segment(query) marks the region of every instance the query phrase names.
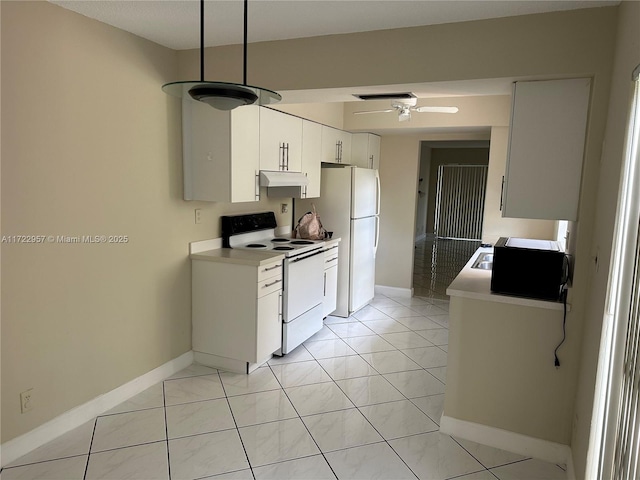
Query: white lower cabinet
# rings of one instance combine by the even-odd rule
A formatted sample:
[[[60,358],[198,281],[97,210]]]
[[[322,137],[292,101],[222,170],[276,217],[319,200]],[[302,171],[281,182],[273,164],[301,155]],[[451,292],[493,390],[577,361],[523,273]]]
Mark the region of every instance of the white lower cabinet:
[[[324,285],[324,294],[322,307],[323,309],[323,318],[335,311],[337,307],[337,291],[338,269],[338,242],[334,242],[328,244],[325,254]]]
[[[272,353],[280,349],[282,336],[282,259],[259,265],[250,265],[202,260],[192,260],[192,341],[195,359],[199,363],[236,372],[247,373],[269,359]]]

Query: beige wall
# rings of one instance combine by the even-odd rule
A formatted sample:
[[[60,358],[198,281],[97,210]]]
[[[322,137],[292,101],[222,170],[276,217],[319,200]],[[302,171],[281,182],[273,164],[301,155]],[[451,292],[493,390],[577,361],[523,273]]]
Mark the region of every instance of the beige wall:
[[[331,126],[339,129],[343,129],[344,123],[344,108],[342,103],[306,103],[304,104],[274,104],[272,108],[308,119],[322,124]]]
[[[452,297],[450,307],[450,321],[447,376],[444,415],[457,419],[498,428],[528,436],[568,445],[571,437],[571,412],[574,400],[571,378],[576,375],[577,365],[572,361],[580,347],[580,338],[568,337],[558,354],[561,364],[560,368],[554,367],[554,351],[562,335],[562,310],[552,310],[456,297]]]
[[[598,171],[599,178],[594,233],[589,245],[589,265],[585,272],[589,278],[586,312],[584,318],[584,332],[575,407],[574,428],[571,445],[576,474],[576,478],[585,478],[585,469],[591,422],[597,365],[610,263],[611,246],[618,195],[624,143],[632,92],[631,72],[640,62],[640,36],[638,30],[638,22],[640,18],[640,2],[632,1],[623,1],[618,16],[618,30],[606,132],[601,162]],[[593,259],[597,256],[599,266],[596,270]]]
[[[128,235],[127,244],[2,244],[2,443],[9,440],[176,357],[191,349],[189,241],[219,237],[219,213],[275,208],[279,201],[233,205],[183,202],[179,101],[163,93],[160,86],[177,77],[177,53],[45,2],[0,2],[2,14],[2,217],[2,235]],[[20,415],[19,393],[33,387],[33,411]],[[202,225],[194,225],[195,207],[203,208],[206,216]]]

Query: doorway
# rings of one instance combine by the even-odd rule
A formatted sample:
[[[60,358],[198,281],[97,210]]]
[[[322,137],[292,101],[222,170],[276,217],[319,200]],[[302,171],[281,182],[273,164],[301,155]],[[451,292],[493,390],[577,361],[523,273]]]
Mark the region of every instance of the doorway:
[[[447,299],[446,289],[481,244],[482,221],[486,188],[486,174],[489,158],[489,141],[436,141],[422,142],[421,146],[416,215],[413,283],[414,295]]]

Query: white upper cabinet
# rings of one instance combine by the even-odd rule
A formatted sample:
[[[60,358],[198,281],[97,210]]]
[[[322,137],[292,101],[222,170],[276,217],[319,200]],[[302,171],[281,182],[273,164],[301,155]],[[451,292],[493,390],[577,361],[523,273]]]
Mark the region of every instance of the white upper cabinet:
[[[351,164],[359,167],[373,169],[379,169],[380,153],[380,137],[377,135],[369,133],[355,133],[351,135],[352,140],[351,149]]]
[[[322,127],[320,124],[307,120],[303,120],[302,133],[302,171],[307,177],[309,181],[308,185],[304,187],[303,198],[316,198],[320,196],[321,168]]]
[[[322,125],[322,143],[321,156],[322,162],[328,163],[351,164],[351,133],[334,128]]]
[[[577,221],[590,92],[590,78],[560,80],[516,82],[514,89],[506,174],[504,182],[501,209],[504,217]]]
[[[303,119],[271,109],[262,107],[260,111],[260,132],[259,136],[260,150],[260,169],[272,171],[287,171],[302,172],[302,129]]]
[[[224,202],[230,203],[255,201],[259,200],[258,178],[260,145],[259,146],[260,110],[258,106],[243,106],[230,111],[221,111],[185,96],[182,101],[183,131],[184,200],[194,200]]]

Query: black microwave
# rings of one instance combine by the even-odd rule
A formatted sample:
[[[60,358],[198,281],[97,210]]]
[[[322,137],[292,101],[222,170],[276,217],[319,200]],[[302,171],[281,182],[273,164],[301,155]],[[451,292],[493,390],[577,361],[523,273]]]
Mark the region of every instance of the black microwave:
[[[545,300],[556,301],[560,300],[562,287],[566,283],[568,274],[568,264],[566,256],[556,241],[501,237],[494,246],[494,252],[491,281],[491,291],[497,293]]]

